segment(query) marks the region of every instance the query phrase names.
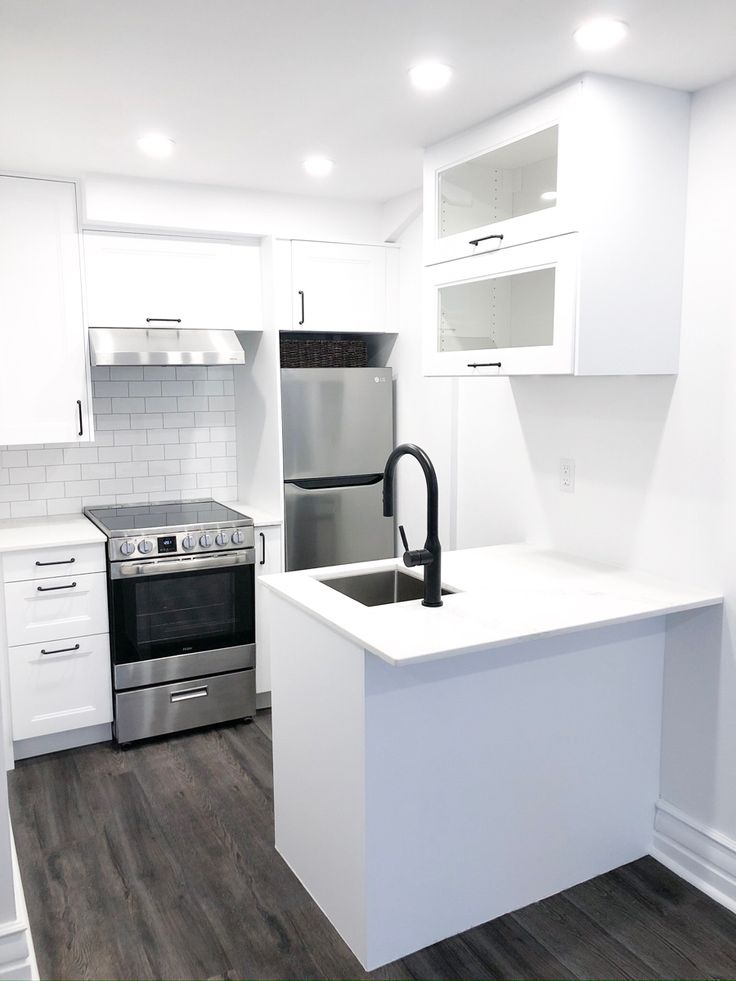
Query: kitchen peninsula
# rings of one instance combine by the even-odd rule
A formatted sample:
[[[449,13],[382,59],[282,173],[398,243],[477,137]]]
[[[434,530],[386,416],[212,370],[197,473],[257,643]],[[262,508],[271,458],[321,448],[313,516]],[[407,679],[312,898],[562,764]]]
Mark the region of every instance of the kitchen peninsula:
[[[719,617],[720,596],[520,544],[449,552],[443,556],[444,605],[438,609],[424,608],[419,599],[369,606],[329,585],[330,580],[392,572],[401,565],[395,560],[264,577],[259,587],[268,610],[272,671],[276,847],[367,970],[645,855],[650,849],[658,789],[666,628],[680,618]]]

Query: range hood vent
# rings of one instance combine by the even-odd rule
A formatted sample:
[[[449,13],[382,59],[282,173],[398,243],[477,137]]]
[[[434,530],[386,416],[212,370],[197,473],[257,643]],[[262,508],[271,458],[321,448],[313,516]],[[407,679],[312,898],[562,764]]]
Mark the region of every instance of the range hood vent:
[[[147,329],[118,329],[90,328],[89,333],[91,365],[96,366],[121,365],[224,365],[245,363],[245,353],[234,331],[222,330],[184,330],[163,328]]]

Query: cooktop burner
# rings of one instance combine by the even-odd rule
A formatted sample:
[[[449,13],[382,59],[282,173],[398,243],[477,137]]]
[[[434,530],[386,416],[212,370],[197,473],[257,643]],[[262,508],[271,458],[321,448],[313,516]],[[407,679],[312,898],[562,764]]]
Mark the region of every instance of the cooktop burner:
[[[197,529],[213,526],[220,527],[224,525],[250,523],[250,519],[238,512],[212,499],[85,508],[85,514],[110,536],[124,535],[129,532],[175,528]]]
[[[108,536],[108,556],[112,562],[131,561],[141,555],[152,560],[160,556],[169,556],[254,547],[253,519],[212,499],[84,508],[84,514]]]

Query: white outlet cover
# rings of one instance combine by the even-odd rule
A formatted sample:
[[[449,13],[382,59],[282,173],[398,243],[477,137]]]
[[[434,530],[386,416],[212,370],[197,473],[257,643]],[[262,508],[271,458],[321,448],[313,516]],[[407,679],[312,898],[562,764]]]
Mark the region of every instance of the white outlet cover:
[[[560,461],[560,489],[565,492],[574,493],[575,487],[575,461],[568,458],[562,458]]]

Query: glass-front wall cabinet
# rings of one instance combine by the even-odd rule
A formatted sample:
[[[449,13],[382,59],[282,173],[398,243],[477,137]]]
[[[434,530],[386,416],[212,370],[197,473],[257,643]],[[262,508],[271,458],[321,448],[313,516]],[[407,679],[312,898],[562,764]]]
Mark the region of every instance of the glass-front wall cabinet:
[[[557,195],[558,127],[555,125],[440,171],[438,175],[439,206],[437,212],[437,235],[441,238],[488,226],[555,206]]]
[[[426,268],[427,288],[425,368],[427,374],[509,374],[570,373],[573,367],[577,258],[577,235],[569,235]]]

